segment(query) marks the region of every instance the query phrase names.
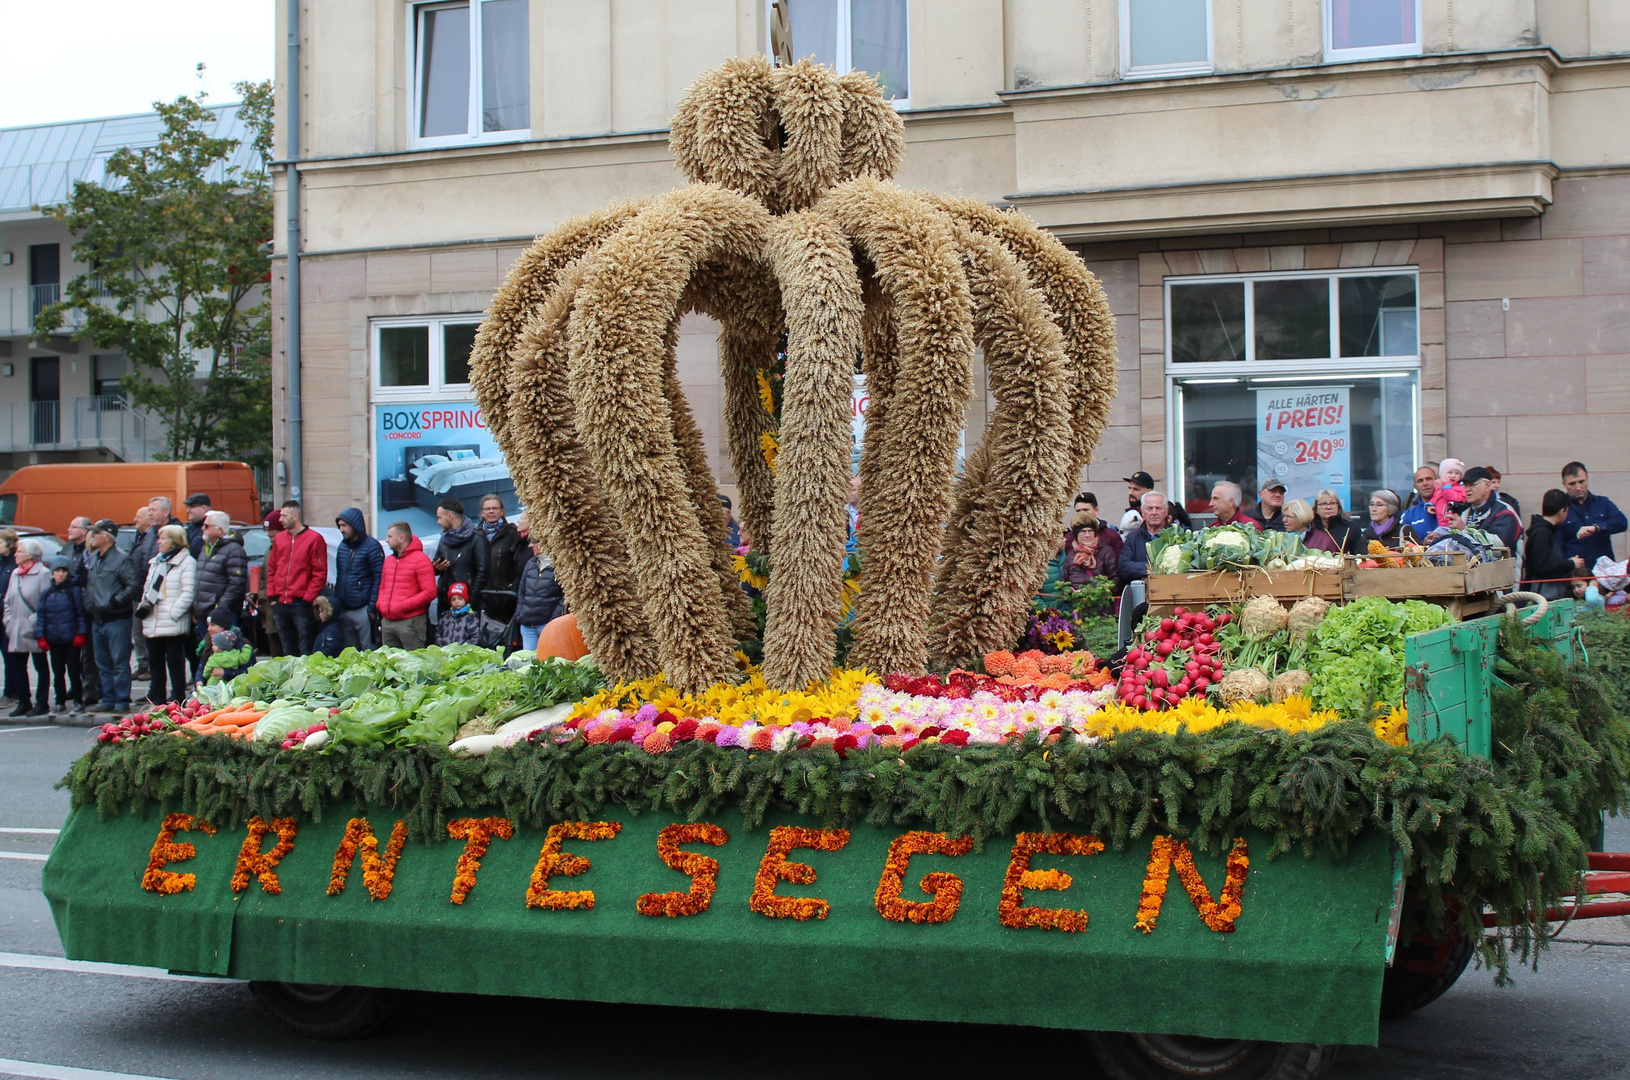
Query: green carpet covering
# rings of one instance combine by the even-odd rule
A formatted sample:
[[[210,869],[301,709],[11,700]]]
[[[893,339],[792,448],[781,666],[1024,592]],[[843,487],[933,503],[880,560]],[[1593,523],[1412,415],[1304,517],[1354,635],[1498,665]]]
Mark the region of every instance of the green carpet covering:
[[[1248,834],[1252,856],[1235,933],[1218,933],[1205,927],[1174,872],[1156,930],[1144,935],[1134,925],[1152,837],[1094,856],[1035,856],[1031,869],[1060,868],[1075,880],[1066,892],[1027,890],[1026,906],[1083,909],[1091,920],[1083,933],[1003,927],[997,912],[1013,841],[996,839],[966,856],[918,855],[911,860],[903,896],[926,902],[917,884],[927,872],[953,872],[966,884],[955,918],[937,925],[886,921],[872,902],[895,831],[860,826],[842,851],[794,850],[788,859],[815,868],[814,884],[778,883],[776,895],[822,897],[832,905],[825,921],[768,918],[747,906],[770,830],[747,831],[735,810],[710,817],[731,834],[722,848],[693,843],[684,850],[719,859],[718,889],[709,910],[687,918],[649,917],[635,911],[641,893],[687,889],[689,880],[657,859],[656,835],[673,817],[604,814],[624,827],[614,840],[564,842],[563,851],[591,860],[583,875],[553,878],[551,888],[594,891],[593,910],[545,910],[524,900],[545,833],[519,829],[512,840],[495,839],[463,906],[449,902],[462,841],[406,846],[388,900],[370,900],[359,856],[341,896],[325,894],[347,817],[302,822],[293,851],[276,868],[283,892],[270,896],[256,880],[238,895],[229,884],[245,831],[179,834],[198,848],[196,857],[168,869],[198,875],[195,889],[163,897],[140,887],[162,816],[98,818],[93,807],[74,812],[45,870],[45,887],[69,957],[246,978],[577,999],[1332,1043],[1374,1044],[1391,887],[1391,859],[1385,838],[1372,830],[1343,862],[1289,855],[1269,862],[1267,837]],[[1213,899],[1223,890],[1224,859],[1201,855],[1197,864]],[[382,809],[369,816],[383,850],[396,815]],[[815,826],[812,820],[780,816],[768,824]]]

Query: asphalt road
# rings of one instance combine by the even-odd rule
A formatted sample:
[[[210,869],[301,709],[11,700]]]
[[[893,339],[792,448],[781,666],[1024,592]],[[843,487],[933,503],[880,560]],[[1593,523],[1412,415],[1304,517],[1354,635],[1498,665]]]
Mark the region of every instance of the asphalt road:
[[[42,968],[63,953],[40,888],[41,861],[0,856],[0,1074],[73,1080],[282,1078],[521,1077],[666,1078],[1009,1075],[1020,1060],[1027,1074],[1092,1079],[1098,1076],[1077,1036],[1053,1031],[438,995],[410,995],[380,1035],[354,1043],[312,1043],[288,1033],[261,1011],[243,984],[177,979],[135,969],[107,972]],[[1573,924],[1535,972],[1519,970],[1515,987],[1496,988],[1489,972],[1469,971],[1441,1001],[1410,1017],[1383,1023],[1379,1048],[1344,1048],[1332,1076],[1341,1080],[1462,1080],[1466,1078],[1630,1079],[1630,927],[1615,919]],[[83,729],[0,726],[0,854],[44,855],[51,835],[3,830],[57,828],[67,814],[67,795],[51,787],[94,736]],[[1612,821],[1608,846],[1630,851],[1630,822]]]

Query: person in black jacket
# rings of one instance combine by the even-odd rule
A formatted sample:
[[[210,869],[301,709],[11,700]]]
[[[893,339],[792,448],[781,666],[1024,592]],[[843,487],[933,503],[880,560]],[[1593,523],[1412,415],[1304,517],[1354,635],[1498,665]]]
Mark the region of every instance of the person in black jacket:
[[[352,507],[342,511],[335,520],[343,538],[335,554],[336,575],[334,590],[335,617],[339,627],[341,646],[367,650],[375,647],[371,617],[378,600],[385,553],[379,541],[368,534],[364,516],[359,509]]]
[[[1563,554],[1558,530],[1566,519],[1570,505],[1568,493],[1560,489],[1551,489],[1545,492],[1542,501],[1542,514],[1532,516],[1526,538],[1523,579],[1529,590],[1551,599],[1562,599],[1571,595],[1571,582],[1566,580],[1583,574],[1586,569],[1582,556],[1567,557]]]
[[[439,503],[436,516],[442,532],[433,565],[437,573],[439,611],[448,609],[448,589],[455,582],[464,583],[468,588],[470,606],[480,611],[479,600],[486,585],[488,573],[488,547],[475,522],[465,518],[463,504],[450,496]]]
[[[102,680],[103,703],[98,712],[119,714],[129,711],[131,702],[131,676],[130,665],[132,609],[143,583],[134,564],[115,544],[118,526],[108,518],[96,522],[89,531],[87,543],[91,553],[87,567],[87,582],[84,592],[86,614],[90,621],[97,668]]]
[[[544,553],[540,542],[534,541],[529,545],[532,553],[522,570],[520,580],[517,584],[518,594],[516,617],[519,624],[523,649],[535,653],[542,628],[555,618],[567,613],[563,591],[557,582],[550,558]]]
[[[211,510],[205,516],[201,535],[203,543],[197,556],[196,584],[192,610],[197,644],[193,676],[197,679],[197,669],[211,650],[208,622],[210,611],[223,607],[238,616],[248,592],[248,560],[242,540],[229,532],[230,518],[225,512]]]
[[[36,632],[48,654],[53,675],[58,712],[73,713],[82,709],[81,651],[88,642],[90,627],[84,608],[83,588],[73,579],[74,558],[59,554],[51,563],[53,581],[41,599],[37,615]]]
[[[516,602],[512,596],[497,595],[501,592],[514,592],[522,560],[517,556],[526,551],[526,543],[517,526],[505,519],[502,498],[496,494],[487,494],[481,500],[480,521],[478,527],[487,546],[487,564],[486,595],[481,598],[483,612],[492,619],[508,622],[514,613]]]
[[[206,516],[211,512],[211,500],[208,494],[199,493],[190,495],[185,501],[189,521],[185,525],[189,551],[197,559],[205,544],[204,532]]]
[[[1361,542],[1361,530],[1355,527],[1344,511],[1339,495],[1331,489],[1322,489],[1317,493],[1314,506],[1315,519],[1304,535],[1304,544],[1310,549],[1337,555],[1359,553],[1364,546]]]

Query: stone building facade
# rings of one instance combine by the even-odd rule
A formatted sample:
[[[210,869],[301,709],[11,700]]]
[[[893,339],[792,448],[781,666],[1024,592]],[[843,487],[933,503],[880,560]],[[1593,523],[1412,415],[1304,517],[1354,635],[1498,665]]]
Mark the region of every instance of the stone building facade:
[[[1123,477],[1140,468],[1196,504],[1216,477],[1254,486],[1282,465],[1292,485],[1333,484],[1353,503],[1377,485],[1406,490],[1415,465],[1450,454],[1499,468],[1527,513],[1569,459],[1588,462],[1596,491],[1630,497],[1630,6],[1609,0],[1038,0],[792,0],[795,53],[857,63],[875,57],[907,123],[901,184],[956,192],[1025,211],[1075,248],[1105,283],[1119,325],[1121,380],[1111,428],[1081,483],[1116,504]],[[689,79],[728,56],[767,51],[770,0],[476,0],[454,5],[302,0],[301,96],[303,496],[319,521],[352,504],[382,523],[424,501],[401,422],[435,427],[430,446],[462,451],[478,444],[457,356],[504,274],[536,233],[616,199],[655,194],[683,183],[666,152],[666,121]],[[680,374],[726,491],[733,479],[718,436],[719,382],[711,324],[693,315],[683,326]],[[468,129],[427,70],[428,16],[463,9],[470,33]],[[1341,401],[1346,421],[1277,449],[1254,430],[1275,405],[1302,398]],[[281,258],[273,279],[277,357],[286,357],[287,292]],[[286,363],[278,367],[278,438],[286,445]],[[987,404],[976,391],[967,438],[978,438]]]

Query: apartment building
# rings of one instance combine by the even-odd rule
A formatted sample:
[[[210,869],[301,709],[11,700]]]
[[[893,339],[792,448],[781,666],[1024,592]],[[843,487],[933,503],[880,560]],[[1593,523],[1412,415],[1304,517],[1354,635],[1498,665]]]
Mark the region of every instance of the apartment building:
[[[1114,505],[1124,477],[1141,468],[1199,509],[1214,479],[1285,478],[1295,497],[1329,485],[1354,504],[1380,485],[1406,492],[1415,466],[1450,454],[1504,471],[1505,489],[1532,507],[1569,459],[1591,463],[1595,490],[1630,495],[1630,4],[1609,0],[786,0],[795,54],[876,72],[905,119],[907,146],[899,181],[1020,208],[1072,245],[1104,282],[1118,321],[1121,370],[1111,427],[1081,482]],[[536,234],[613,200],[656,194],[683,183],[666,150],[666,123],[690,79],[728,56],[769,51],[770,0],[349,0],[300,1],[298,161],[281,166],[274,297],[279,498],[298,490],[321,521],[348,504],[369,509],[372,528],[404,516],[423,528],[436,497],[503,488],[507,474],[472,400],[465,374],[474,327],[508,268]],[[712,324],[694,315],[683,324],[680,375],[724,487],[734,480],[719,437],[719,382]],[[287,211],[290,177],[299,175],[301,475],[289,475]],[[279,59],[279,156],[290,159],[289,67]],[[977,388],[967,438],[977,440],[987,406]]]
[[[120,148],[156,145],[164,126],[156,112],[80,121],[0,129],[0,476],[28,464],[59,462],[150,461],[167,445],[162,424],[127,403],[119,382],[131,369],[126,356],[99,350],[74,337],[75,318],[62,331],[43,342],[32,341],[33,319],[44,307],[60,300],[65,284],[88,269],[73,256],[74,239],[64,224],[40,209],[65,202],[75,182],[108,183],[106,160]],[[214,108],[217,135],[241,139],[243,135],[234,104]]]

